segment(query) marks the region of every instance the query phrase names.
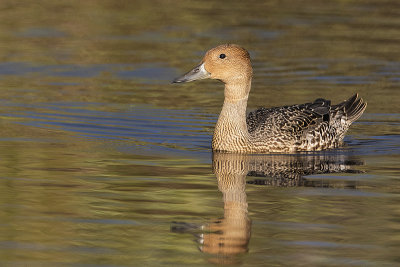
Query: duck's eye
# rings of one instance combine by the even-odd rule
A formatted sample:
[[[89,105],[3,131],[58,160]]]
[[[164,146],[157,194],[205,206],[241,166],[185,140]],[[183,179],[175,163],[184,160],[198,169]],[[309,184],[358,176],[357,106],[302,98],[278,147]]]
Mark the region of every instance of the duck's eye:
[[[223,59],[227,56],[225,54],[220,54],[219,58]]]

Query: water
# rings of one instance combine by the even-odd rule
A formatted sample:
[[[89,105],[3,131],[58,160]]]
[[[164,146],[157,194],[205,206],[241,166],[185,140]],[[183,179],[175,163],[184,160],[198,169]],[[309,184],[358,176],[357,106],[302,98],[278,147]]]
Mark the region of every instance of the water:
[[[214,266],[220,264],[239,266],[394,266],[399,264],[400,120],[399,96],[400,78],[400,7],[396,1],[320,1],[298,2],[189,1],[168,2],[62,1],[43,1],[39,3],[1,3],[0,46],[0,266]],[[337,103],[357,92],[369,103],[366,112],[351,128],[345,140],[347,146],[333,151],[292,155],[260,155],[212,154],[210,147],[213,128],[223,100],[222,85],[214,80],[171,86],[170,81],[197,64],[205,50],[224,42],[234,42],[246,47],[252,55],[255,75],[248,109],[307,102],[323,96]]]

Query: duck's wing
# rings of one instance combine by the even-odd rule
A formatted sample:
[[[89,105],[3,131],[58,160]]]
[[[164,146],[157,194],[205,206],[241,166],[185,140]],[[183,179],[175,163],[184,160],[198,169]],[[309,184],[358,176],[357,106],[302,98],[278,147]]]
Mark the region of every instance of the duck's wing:
[[[285,139],[290,138],[296,139],[300,138],[309,132],[318,131],[319,135],[333,135],[332,138],[341,138],[347,130],[351,123],[358,119],[362,114],[366,107],[366,103],[356,94],[340,104],[332,106],[330,100],[320,98],[311,103],[273,108],[261,108],[250,113],[247,118],[247,123],[249,132],[258,135],[282,135]]]
[[[321,99],[317,99],[312,103],[308,103],[297,105],[272,108],[261,108],[249,113],[247,120],[248,129],[250,133],[274,130],[293,132],[300,132],[312,125],[318,124],[324,121],[330,121],[330,114],[331,106],[329,100]]]

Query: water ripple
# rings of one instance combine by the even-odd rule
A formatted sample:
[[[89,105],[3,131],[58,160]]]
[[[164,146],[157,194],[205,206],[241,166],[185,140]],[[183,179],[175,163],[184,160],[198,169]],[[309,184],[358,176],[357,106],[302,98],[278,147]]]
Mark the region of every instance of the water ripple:
[[[93,110],[93,108],[105,107],[100,104],[84,104],[57,103],[57,104],[29,105],[30,112],[21,112],[2,114],[5,117],[15,118],[17,123],[24,125],[59,130],[76,133],[78,135],[88,137],[132,141],[142,145],[154,145],[182,149],[197,150],[209,147],[211,134],[204,129],[211,128],[214,124],[216,119],[215,115],[206,114],[195,110],[188,111],[174,110],[164,110],[150,109],[143,107],[134,106],[120,111],[109,111]]]

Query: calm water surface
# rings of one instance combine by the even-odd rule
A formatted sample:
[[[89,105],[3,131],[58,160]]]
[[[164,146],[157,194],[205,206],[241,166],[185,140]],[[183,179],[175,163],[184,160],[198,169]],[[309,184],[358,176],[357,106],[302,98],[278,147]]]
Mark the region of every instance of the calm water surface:
[[[228,4],[217,1],[137,1],[133,2],[97,1],[43,1],[39,4],[31,2],[1,3],[0,48],[0,266],[213,266],[221,264],[239,266],[394,266],[400,264],[400,101],[400,7],[396,1],[282,1],[269,3],[232,1]],[[215,81],[204,81],[177,86],[169,84],[173,78],[187,71],[198,62],[205,50],[224,42],[234,42],[246,47],[252,55],[255,74],[248,107],[285,105],[311,101],[319,97],[330,98],[335,104],[357,92],[369,103],[366,112],[350,129],[343,148],[331,151],[290,155],[257,155],[213,154],[210,148],[212,132],[223,100],[222,84]]]

